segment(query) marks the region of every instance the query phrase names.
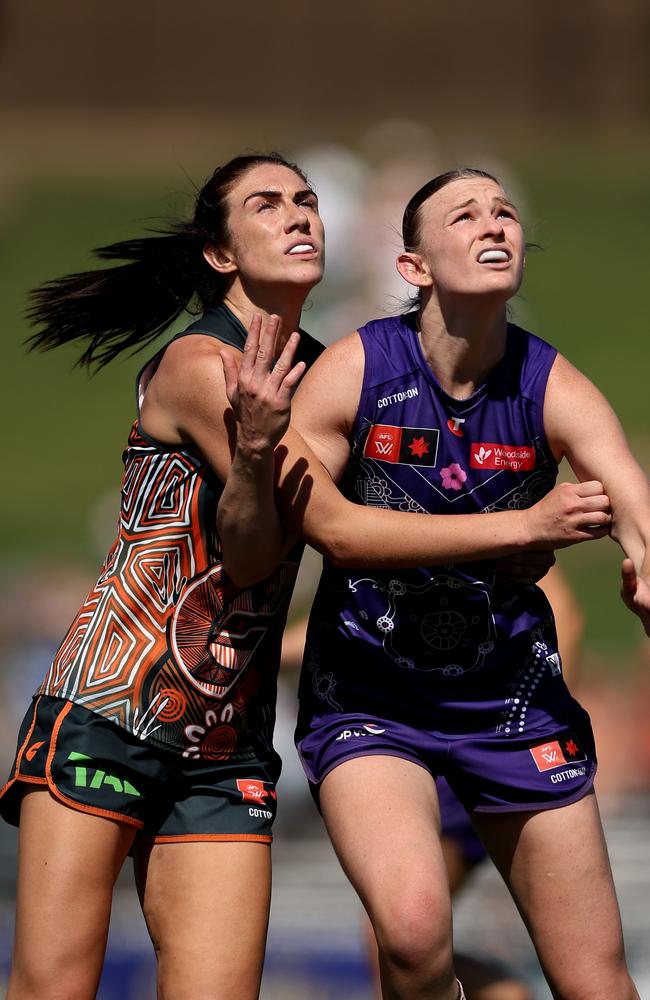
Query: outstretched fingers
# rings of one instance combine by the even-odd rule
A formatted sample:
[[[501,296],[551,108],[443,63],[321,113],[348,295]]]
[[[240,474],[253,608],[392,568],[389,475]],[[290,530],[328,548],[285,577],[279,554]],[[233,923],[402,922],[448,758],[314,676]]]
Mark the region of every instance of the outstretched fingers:
[[[276,360],[276,354],[280,332],[280,317],[274,314],[264,322],[258,313],[252,318],[240,365],[230,352],[221,352],[227,394],[237,421],[239,445],[256,452],[273,449],[287,430],[290,418],[292,396],[307,367],[303,362],[293,363],[300,340],[300,334],[295,332],[290,335]]]
[[[270,384],[278,395],[288,403],[306,369],[306,364],[302,362],[294,363],[295,354],[300,341],[300,334],[294,331],[288,339],[281,353],[268,377]]]

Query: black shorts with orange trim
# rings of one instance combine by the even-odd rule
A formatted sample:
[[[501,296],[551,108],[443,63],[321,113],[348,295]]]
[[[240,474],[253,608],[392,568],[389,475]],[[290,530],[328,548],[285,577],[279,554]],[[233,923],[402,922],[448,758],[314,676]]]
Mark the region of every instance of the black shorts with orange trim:
[[[250,759],[234,761],[189,760],[150,746],[103,717],[69,701],[45,696],[35,698],[21,726],[16,757],[9,781],[0,791],[0,816],[13,825],[19,825],[21,794],[30,787],[45,786],[60,802],[75,809],[131,825],[157,843],[196,841],[245,841],[270,842],[277,801],[275,788],[281,767],[276,753],[263,760],[251,755]]]

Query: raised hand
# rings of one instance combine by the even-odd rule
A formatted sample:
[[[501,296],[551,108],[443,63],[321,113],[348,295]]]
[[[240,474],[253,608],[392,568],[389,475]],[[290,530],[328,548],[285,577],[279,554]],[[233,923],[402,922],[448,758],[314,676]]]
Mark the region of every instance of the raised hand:
[[[612,519],[609,498],[604,492],[602,483],[595,481],[579,483],[560,483],[541,500],[527,511],[534,547],[542,549],[564,547],[581,542],[600,538],[610,533]]]
[[[273,363],[280,326],[280,317],[273,315],[264,323],[260,314],[255,314],[251,322],[240,366],[231,353],[221,352],[227,395],[237,421],[237,444],[248,453],[261,453],[274,449],[286,431],[290,420],[291,398],[306,368],[305,362],[292,363],[301,337],[296,331],[291,334],[277,360]]]
[[[641,619],[646,635],[650,636],[650,586],[647,579],[637,574],[633,559],[625,558],[622,563],[621,574],[621,597],[626,606]]]

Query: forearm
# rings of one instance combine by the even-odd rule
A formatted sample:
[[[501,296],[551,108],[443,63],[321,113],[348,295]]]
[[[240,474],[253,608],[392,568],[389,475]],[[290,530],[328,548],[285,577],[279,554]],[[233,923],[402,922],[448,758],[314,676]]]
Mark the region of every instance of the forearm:
[[[253,317],[241,362],[226,350],[221,352],[227,394],[236,422],[236,441],[232,464],[218,505],[217,522],[225,571],[238,586],[249,586],[269,576],[288,548],[274,497],[276,462],[275,446],[288,428],[291,396],[305,369],[304,362],[292,365],[300,337],[296,332],[291,334],[275,363],[279,317],[271,316],[263,329],[262,317],[258,314]]]
[[[273,495],[275,466],[273,450],[253,454],[237,446],[233,459],[232,466],[222,492],[217,511],[217,527],[221,546],[224,569],[235,583],[243,588],[269,576],[282,557],[284,548],[284,534]]]
[[[650,527],[650,490],[646,479],[641,470],[634,469],[632,473],[637,482],[631,482],[632,490],[627,483],[622,491],[616,482],[610,488],[613,516],[611,536],[619,544],[625,555],[633,561],[636,572],[650,580],[650,547],[649,543]]]
[[[532,545],[525,512],[508,512],[479,515],[436,515],[400,512],[370,508],[349,504],[349,508],[334,518],[305,520],[303,533],[306,540],[336,565],[343,567],[404,568],[511,556],[525,550]]]
[[[291,462],[291,442],[298,437],[291,430],[285,439],[288,449],[284,461],[280,461],[280,486],[277,494],[285,529],[295,536],[301,536],[337,566],[408,567],[513,556],[528,549],[550,550],[603,536],[609,529],[609,516],[604,510],[608,498],[600,497],[600,483],[560,484],[530,509],[485,514],[443,515],[404,512],[364,506],[350,502],[335,487],[329,475],[304,442],[300,442],[302,458]]]

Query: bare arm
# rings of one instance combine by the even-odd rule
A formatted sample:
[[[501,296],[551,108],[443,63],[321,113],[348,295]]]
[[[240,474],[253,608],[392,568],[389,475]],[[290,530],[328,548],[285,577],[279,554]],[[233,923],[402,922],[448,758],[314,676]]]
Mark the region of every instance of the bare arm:
[[[227,482],[231,469],[231,457],[235,447],[236,423],[227,394],[224,376],[223,354],[236,372],[242,357],[241,352],[214,339],[202,336],[190,336],[172,343],[166,351],[156,372],[147,388],[141,410],[141,423],[144,431],[158,440],[173,445],[195,445],[223,483]],[[256,558],[265,559],[269,573],[277,563],[286,540],[275,503],[263,501],[273,495],[274,477],[273,449],[270,449],[270,464],[258,459],[255,453],[243,469],[250,476],[240,493],[240,517],[234,526],[252,523],[255,528]],[[252,427],[249,443],[253,443],[254,431]]]
[[[277,478],[276,498],[288,535],[302,537],[339,566],[408,567],[511,555],[528,548],[554,548],[604,535],[609,528],[608,502],[599,483],[563,484],[531,509],[482,515],[422,515],[365,507],[346,500],[332,483],[341,476],[349,457],[349,435],[358,403],[364,364],[363,349],[357,333],[329,347],[304,378],[293,399],[293,422],[276,450]],[[265,560],[242,559],[237,546],[235,524],[241,507],[234,494],[247,485],[243,476],[231,493],[227,505],[220,505],[219,522],[226,570],[242,586],[261,578],[260,567],[266,568]]]
[[[611,536],[618,542],[624,553],[622,596],[626,604],[640,617],[646,632],[650,636],[650,552],[648,542],[650,534],[650,489],[647,478],[631,453],[619,421],[605,398],[594,385],[562,356],[558,356],[550,374],[545,401],[544,416],[547,437],[558,458],[565,456],[578,478],[599,479],[610,499],[612,514]]]
[[[231,468],[219,502],[217,522],[224,553],[228,553],[226,568],[234,580],[253,582],[271,573],[293,540],[285,535],[281,525],[274,495],[275,473],[275,446],[288,428],[292,394],[305,369],[304,362],[292,365],[299,340],[298,333],[291,334],[275,365],[271,368],[280,324],[278,316],[272,316],[263,327],[260,315],[253,318],[243,354],[238,360],[232,352],[221,351],[226,391],[236,419],[235,444]]]

